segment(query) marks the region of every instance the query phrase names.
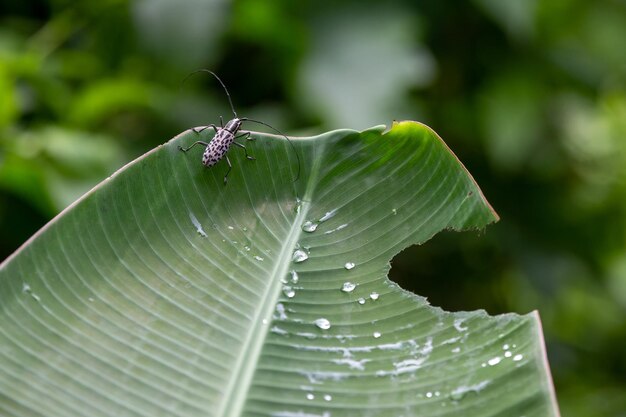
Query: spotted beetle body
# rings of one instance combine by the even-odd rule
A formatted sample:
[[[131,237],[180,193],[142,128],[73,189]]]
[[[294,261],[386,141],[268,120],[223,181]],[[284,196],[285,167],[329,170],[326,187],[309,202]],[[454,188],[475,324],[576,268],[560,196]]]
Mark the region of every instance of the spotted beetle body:
[[[241,119],[235,118],[227,123],[225,127],[216,130],[216,133],[206,147],[202,158],[202,162],[205,166],[210,167],[214,165],[222,159],[223,159],[233,143],[235,138],[235,135],[240,128],[242,123]]]
[[[221,122],[221,127],[211,124],[198,129],[194,127],[192,130],[198,134],[204,130],[210,128],[215,129],[215,134],[209,142],[199,141],[194,142],[191,146],[185,148],[178,146],[179,150],[186,152],[198,144],[205,146],[205,150],[202,159],[202,163],[207,167],[211,167],[220,161],[225,158],[228,165],[228,169],[224,177],[224,184],[226,184],[228,175],[232,169],[232,165],[227,155],[230,148],[233,144],[244,149],[245,155],[247,159],[254,160],[255,158],[249,155],[246,146],[235,141],[235,139],[242,138],[251,141],[256,138],[251,137],[250,131],[238,135],[244,121],[248,121],[258,123],[267,126],[286,138],[295,153],[298,163],[298,170],[295,182],[299,178],[300,172],[300,161],[298,153],[288,137],[270,125],[260,121],[247,118],[239,118],[235,110],[229,93],[225,85],[221,80],[214,72],[203,69],[191,73],[185,80],[190,76],[198,72],[207,72],[214,76],[222,86],[227,96],[234,118],[226,123],[226,127]]]

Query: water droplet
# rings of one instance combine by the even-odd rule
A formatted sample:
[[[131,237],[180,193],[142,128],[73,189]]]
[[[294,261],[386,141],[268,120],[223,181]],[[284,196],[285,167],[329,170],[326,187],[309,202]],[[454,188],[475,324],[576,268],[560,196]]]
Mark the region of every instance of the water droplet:
[[[282,303],[278,303],[276,306],[276,313],[278,314],[278,318],[281,320],[286,320],[287,318],[284,305]]]
[[[266,325],[268,324],[268,320],[265,318],[263,319],[262,320],[262,324]]]
[[[381,333],[377,331],[373,333],[373,337],[375,338],[379,338],[381,337]]]
[[[306,398],[309,400],[313,400],[315,398],[314,394],[310,393],[307,393]]]
[[[189,212],[189,216],[192,223],[196,229],[197,233],[203,237],[207,237],[207,235],[203,229],[201,224],[192,212]]]
[[[358,303],[362,305],[365,304],[366,300],[363,298],[359,298],[357,301]]]
[[[308,259],[308,255],[305,251],[301,249],[296,249],[293,254],[292,259],[294,262],[299,263],[304,261]]]
[[[375,301],[379,299],[379,294],[377,292],[373,292],[370,294],[370,298]]]
[[[302,202],[303,201],[299,199],[301,198],[296,198],[295,206],[294,207],[294,211],[297,213],[299,213],[301,209]]]
[[[40,297],[37,294],[33,293],[31,288],[29,284],[25,283],[23,283],[22,290],[23,293],[28,294],[35,300],[39,302],[40,301]]]
[[[242,229],[245,233],[246,232],[248,231],[248,228],[244,226]]]
[[[343,229],[349,225],[347,224],[343,224],[334,229],[324,232],[324,234],[330,234]]]
[[[254,258],[255,260],[263,262],[261,261],[264,261],[264,258],[257,255],[255,255]]]
[[[326,330],[330,328],[331,326],[330,321],[325,318],[320,318],[314,321],[315,325],[321,329]]]
[[[234,227],[229,225],[229,226],[226,227],[230,230],[234,230]]]
[[[284,295],[288,298],[293,298],[295,295],[296,294],[294,289],[292,287],[288,286],[283,286],[283,291]]]
[[[509,349],[509,345],[508,344],[504,344],[502,347],[503,350],[507,350]]]
[[[314,232],[316,229],[318,225],[318,224],[311,221],[306,221],[303,225],[302,227],[303,231],[310,233]]]
[[[96,300],[92,297],[90,297],[89,296],[88,301],[93,302]]]
[[[269,330],[273,333],[284,336],[289,334],[289,332],[277,326],[274,326]]]
[[[328,394],[325,394],[327,395],[323,395],[325,396],[323,397],[325,401],[330,401],[332,400],[332,396]]]
[[[324,216],[322,216],[319,220],[320,223],[328,220],[334,216],[336,215],[337,209],[333,209],[333,210],[326,212]]]
[[[433,393],[431,392],[427,392],[426,395],[427,398],[431,398],[433,395]]]
[[[459,353],[460,351],[460,347],[456,347],[450,350],[452,351],[450,352],[455,353]]]
[[[450,397],[453,401],[458,401],[462,399],[464,395],[463,394],[465,393],[459,392],[456,390],[455,390],[451,392]]]
[[[490,382],[488,379],[479,383],[472,385],[468,386],[464,385],[458,387],[451,391],[450,395],[450,399],[454,401],[459,401],[461,400],[470,393],[475,393],[477,394],[487,386]]]
[[[520,361],[523,357],[523,355],[522,354],[518,354],[513,357],[513,361]]]
[[[341,290],[344,292],[348,293],[353,291],[356,287],[356,284],[355,284],[351,282],[344,282]]]
[[[506,351],[504,354],[505,358],[506,356],[507,358],[512,356],[512,353],[510,351]]]
[[[291,273],[291,280],[293,284],[298,283],[299,279],[299,277],[296,271],[294,270],[292,270]]]
[[[346,268],[344,269],[350,270],[354,268],[355,267],[355,263],[351,262],[346,262],[348,263],[345,263],[344,267]]]
[[[456,330],[460,332],[464,332],[464,331],[468,330],[468,327],[463,325],[465,318],[457,318],[459,319],[455,319],[453,324]]]
[[[392,211],[393,215],[397,215],[397,209],[393,208]]]
[[[246,245],[245,247],[244,245],[244,250],[249,251],[251,250],[251,247]]]
[[[501,362],[501,358],[499,357],[495,357],[487,361],[488,365],[492,366],[496,365]]]

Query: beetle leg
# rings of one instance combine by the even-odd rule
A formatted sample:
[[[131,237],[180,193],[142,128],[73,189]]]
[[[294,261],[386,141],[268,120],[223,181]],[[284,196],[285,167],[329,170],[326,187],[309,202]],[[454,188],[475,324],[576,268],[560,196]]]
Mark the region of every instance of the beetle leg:
[[[255,141],[257,137],[253,137],[250,132],[246,132],[236,136],[236,139],[241,138],[245,138],[246,141]]]
[[[192,128],[192,132],[193,131],[198,134],[205,130],[209,128],[209,127],[214,129],[217,134],[218,130],[217,126],[213,124],[210,124],[201,128]]]
[[[245,155],[247,159],[251,160],[255,160],[256,158],[252,156],[249,155],[246,147],[242,144],[235,142],[233,142],[233,144],[240,147],[244,149]]]
[[[228,169],[224,177],[224,185],[228,184],[227,183],[227,179],[228,175],[230,172],[232,168],[231,162],[230,161],[227,155],[226,154],[225,158],[229,168]]]
[[[186,148],[181,147],[179,144],[178,149],[184,152],[186,152],[192,148],[196,145],[200,144],[206,147],[209,144],[206,142],[201,141],[197,141],[193,143],[193,144]]]

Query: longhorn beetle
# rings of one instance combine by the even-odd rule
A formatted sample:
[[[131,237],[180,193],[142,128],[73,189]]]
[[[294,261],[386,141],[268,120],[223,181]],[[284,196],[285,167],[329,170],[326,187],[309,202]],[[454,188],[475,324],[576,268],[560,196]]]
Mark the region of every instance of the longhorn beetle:
[[[238,134],[244,122],[252,122],[264,125],[272,129],[285,138],[291,146],[296,156],[298,163],[298,170],[296,178],[294,182],[298,180],[300,173],[300,158],[293,144],[289,138],[277,129],[266,123],[248,118],[239,118],[235,110],[229,93],[225,85],[219,77],[212,71],[206,69],[202,69],[193,72],[184,79],[183,83],[191,76],[199,72],[207,72],[214,76],[223,88],[227,96],[234,118],[226,123],[225,127],[221,115],[220,118],[220,128],[214,124],[210,124],[201,128],[193,128],[194,133],[199,133],[209,128],[215,129],[215,134],[209,142],[197,141],[186,148],[178,146],[179,150],[186,152],[198,144],[205,146],[205,150],[202,158],[202,162],[205,166],[210,167],[214,165],[224,157],[228,165],[228,169],[224,177],[224,184],[226,184],[228,175],[232,169],[232,165],[227,155],[231,145],[235,145],[244,149],[246,158],[253,161],[255,158],[249,155],[246,146],[235,141],[235,139],[244,138],[248,141],[257,139],[251,136],[251,132],[246,132]]]

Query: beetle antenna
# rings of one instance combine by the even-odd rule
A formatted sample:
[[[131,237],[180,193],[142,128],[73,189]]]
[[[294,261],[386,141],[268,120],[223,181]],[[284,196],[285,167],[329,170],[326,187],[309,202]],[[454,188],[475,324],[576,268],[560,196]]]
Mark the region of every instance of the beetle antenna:
[[[238,118],[237,114],[234,108],[231,97],[227,88],[220,78],[213,72],[207,69],[200,69],[192,72],[183,79],[182,84],[184,84],[187,80],[187,79],[196,74],[200,72],[205,72],[209,73],[215,77],[221,85],[223,88],[226,94],[232,111],[235,118]]]
[[[252,119],[247,118],[243,118],[242,121],[248,121],[256,123],[261,124],[268,127],[287,139],[288,143],[291,145],[293,151],[296,156],[298,164],[298,169],[296,177],[294,181],[295,182],[299,180],[301,169],[301,163],[299,155],[295,147],[290,139],[283,133],[277,129],[270,125],[264,122]]]

